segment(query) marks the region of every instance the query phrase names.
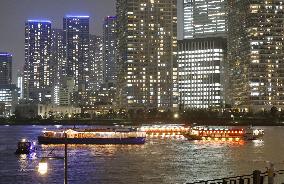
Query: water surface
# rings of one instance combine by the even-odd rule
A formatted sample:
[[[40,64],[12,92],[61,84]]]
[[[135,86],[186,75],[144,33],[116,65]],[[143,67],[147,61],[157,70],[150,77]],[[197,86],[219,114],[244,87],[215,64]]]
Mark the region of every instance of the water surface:
[[[276,169],[284,169],[284,127],[261,127],[266,131],[262,141],[241,142],[237,143],[233,142],[199,141],[189,141],[182,139],[147,139],[146,145],[72,145],[68,146],[68,179],[70,184],[107,183],[125,183],[129,184],[136,183],[182,183],[205,179],[219,178],[237,175],[250,174],[253,170],[258,169],[264,171],[269,161],[274,162]],[[24,183],[28,184],[43,183],[63,183],[64,169],[63,160],[48,160],[49,168],[47,173],[42,176],[37,171],[37,166],[41,156],[46,156],[50,151],[54,149],[52,156],[63,156],[64,152],[64,146],[39,146],[35,155],[29,157],[13,155],[18,141],[23,138],[35,141],[37,137],[44,128],[51,129],[56,129],[56,126],[0,126],[0,183],[6,184],[13,183]]]

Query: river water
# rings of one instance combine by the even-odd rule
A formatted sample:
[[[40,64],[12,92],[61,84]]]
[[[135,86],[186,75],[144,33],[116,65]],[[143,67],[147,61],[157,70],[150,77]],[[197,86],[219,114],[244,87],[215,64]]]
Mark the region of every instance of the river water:
[[[212,179],[245,174],[251,174],[253,170],[259,169],[263,172],[268,165],[268,161],[274,162],[276,170],[284,169],[284,127],[258,127],[264,129],[265,134],[261,141],[240,142],[192,141],[181,139],[156,138],[148,139],[144,145],[82,145],[78,146],[72,145],[68,145],[68,180],[70,184],[117,183],[127,184],[144,183],[180,183],[191,182],[204,179]],[[64,169],[64,165],[63,160],[48,160],[48,172],[44,175],[40,175],[37,171],[37,166],[42,156],[46,156],[50,151],[54,149],[52,156],[64,156],[64,146],[38,146],[36,154],[29,157],[13,155],[18,141],[23,138],[35,141],[37,137],[44,128],[51,129],[56,129],[56,126],[0,126],[0,184],[21,183],[33,184],[42,183],[63,183]]]

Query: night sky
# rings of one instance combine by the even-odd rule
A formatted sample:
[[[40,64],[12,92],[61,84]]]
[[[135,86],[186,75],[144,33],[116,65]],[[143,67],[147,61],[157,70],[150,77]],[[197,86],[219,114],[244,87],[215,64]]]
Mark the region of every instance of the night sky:
[[[52,28],[62,28],[63,17],[66,15],[90,15],[90,34],[102,35],[102,24],[104,17],[111,15],[115,15],[115,0],[0,0],[0,52],[11,52],[13,55],[13,81],[15,81],[16,71],[23,68],[24,60],[24,29],[25,21],[29,19],[43,19],[52,21]],[[178,0],[179,24],[180,24],[182,0]],[[180,29],[178,36],[180,38],[182,29]]]

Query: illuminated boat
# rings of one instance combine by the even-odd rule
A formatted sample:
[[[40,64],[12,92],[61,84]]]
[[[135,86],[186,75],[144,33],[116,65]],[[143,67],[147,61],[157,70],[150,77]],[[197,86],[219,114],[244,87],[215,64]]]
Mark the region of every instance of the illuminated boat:
[[[225,128],[227,129],[219,128],[208,128],[192,127],[189,132],[185,134],[182,134],[189,140],[221,140],[225,141],[227,140],[231,141],[248,140],[254,140],[258,139],[264,135],[264,131],[262,129],[242,128]]]
[[[189,131],[189,127],[186,126],[182,124],[160,124],[158,125],[144,125],[140,127],[141,132],[142,131],[145,131],[147,135],[152,136],[182,136],[182,134],[186,133]]]
[[[81,130],[77,129],[69,129],[65,131],[43,131],[42,135],[38,136],[38,140],[39,144],[144,144],[146,140],[146,133],[142,131],[138,131],[132,128],[125,128],[123,129],[85,129]]]
[[[15,150],[15,154],[29,154],[35,151],[35,143],[28,141],[27,141],[24,139],[22,139],[19,143],[18,141],[18,146],[16,152]]]

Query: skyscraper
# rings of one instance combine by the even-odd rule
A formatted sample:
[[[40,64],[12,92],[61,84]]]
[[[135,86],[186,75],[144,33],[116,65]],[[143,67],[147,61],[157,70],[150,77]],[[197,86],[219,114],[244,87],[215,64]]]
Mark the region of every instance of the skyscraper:
[[[25,54],[24,77],[24,98],[31,100],[42,102],[49,101],[51,100],[52,74],[52,70],[50,57],[51,47],[51,22],[47,20],[28,20],[25,25]]]
[[[58,84],[62,76],[65,71],[62,71],[65,69],[64,65],[66,62],[64,57],[64,53],[63,36],[63,30],[61,29],[51,29],[51,60],[53,64],[52,66],[53,70],[54,79],[54,83]]]
[[[100,88],[104,81],[103,78],[103,73],[104,69],[103,64],[103,42],[102,37],[94,35],[90,35],[90,45],[89,49],[90,55],[89,54],[90,59],[90,63],[91,67],[90,71],[91,73],[90,78],[89,87],[91,91],[96,91]]]
[[[117,76],[117,49],[116,22],[116,16],[108,16],[104,19],[103,30],[103,50],[104,70],[104,75],[103,73],[104,78],[104,82],[116,82]]]
[[[19,71],[17,73],[17,80],[16,87],[19,89],[20,99],[22,99],[24,98],[23,94],[24,96],[23,91],[24,91],[23,86],[24,88],[23,81],[23,72]]]
[[[64,73],[66,68],[65,69],[64,64],[66,64],[66,59],[64,58],[64,54],[63,35],[63,30],[61,29],[51,29],[51,52],[52,72],[52,80],[53,84],[52,89],[52,102],[55,104],[59,104],[59,92],[60,84],[62,83],[63,73]]]
[[[228,63],[230,67],[229,73],[231,78],[230,95],[231,102],[233,106],[244,110],[248,110],[257,111],[267,109],[265,110],[270,110],[272,106],[275,106],[283,109],[284,105],[284,59],[284,49],[283,44],[284,36],[284,15],[283,2],[279,1],[251,0],[253,1],[239,0],[229,0],[228,29]]]
[[[10,53],[4,52],[0,52],[0,85],[12,84],[12,54]]]
[[[66,75],[69,77],[73,77],[75,82],[75,91],[86,91],[90,73],[89,52],[89,16],[66,16],[63,20],[63,32],[64,30],[63,39],[63,43],[64,45],[66,62],[64,71],[64,75]]]
[[[177,4],[176,0],[142,0],[138,1],[134,0],[118,0],[116,5],[117,17],[118,44],[119,56],[118,60],[119,64],[118,85],[118,101],[120,106],[126,108],[146,108],[169,109],[177,107],[175,96],[178,96],[177,89],[174,85],[177,80],[177,65],[176,61],[177,43]]]
[[[186,108],[221,108],[225,103],[225,86],[224,69],[226,61],[227,51],[227,43],[226,39],[227,35],[227,1],[223,0],[183,0],[184,15],[183,18],[184,40],[180,41],[178,45],[179,83],[180,101],[184,106]]]
[[[227,21],[227,11],[226,13],[227,1],[225,0],[184,0],[183,7],[184,11],[183,24],[183,30],[184,28],[183,34],[184,38],[188,39],[193,38],[211,37],[215,37],[226,36],[227,28],[226,19]]]
[[[178,57],[179,69],[178,67],[179,75],[179,82],[180,102],[183,108],[209,108],[211,107],[216,108],[224,106],[224,91],[222,82],[224,77],[223,74],[224,74],[222,66],[224,66],[227,50],[226,43],[226,39],[221,37],[212,37],[214,38],[209,38],[187,39],[178,41]]]

